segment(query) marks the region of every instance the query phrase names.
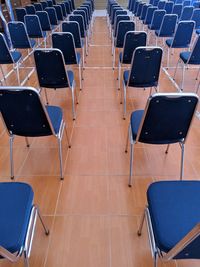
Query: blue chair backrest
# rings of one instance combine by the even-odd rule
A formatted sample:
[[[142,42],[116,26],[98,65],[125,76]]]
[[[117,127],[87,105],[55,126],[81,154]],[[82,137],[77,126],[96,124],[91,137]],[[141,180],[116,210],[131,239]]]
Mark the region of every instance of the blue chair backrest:
[[[165,11],[166,9],[166,14],[171,14],[173,9],[174,3],[171,1],[168,2],[167,1],[164,7]]]
[[[120,21],[126,21],[124,20],[129,21],[130,19],[131,18],[127,15],[118,15],[115,20],[114,27],[114,34],[113,34],[115,38],[117,34],[117,31],[118,25]]]
[[[33,3],[34,7],[35,7],[35,11],[42,11],[43,9],[43,8],[41,3]]]
[[[44,11],[47,6],[48,8],[48,5],[46,1],[42,1],[40,2],[41,4]]]
[[[140,2],[138,6],[137,11],[135,15],[138,17],[140,17],[142,10],[142,9],[145,4],[146,3]]]
[[[71,0],[73,10],[75,10],[75,4],[74,0]]]
[[[190,0],[184,0],[183,3],[183,7],[187,6],[191,6],[192,5],[192,1]]]
[[[72,34],[74,39],[75,45],[76,48],[80,48],[82,47],[81,38],[79,23],[75,21],[66,21],[68,22],[63,22],[62,25],[62,32],[67,32]]]
[[[116,38],[115,47],[122,48],[124,44],[124,40],[126,33],[130,31],[134,31],[135,29],[135,23],[132,21],[120,21],[118,24],[117,33]]]
[[[146,32],[141,31],[141,32],[134,31],[130,31],[126,33],[124,43],[122,58],[122,63],[125,64],[131,64],[132,58],[134,52],[137,47],[146,46],[147,36]]]
[[[58,20],[56,12],[54,7],[49,7],[45,8],[45,10],[48,14],[51,25],[55,26],[58,25]]]
[[[163,10],[165,6],[166,2],[164,1],[159,1],[158,5],[158,9],[162,9]]]
[[[116,11],[121,10],[119,11],[123,11],[123,8],[119,7],[116,7],[112,9],[111,14],[111,24],[114,25],[115,18],[116,14],[115,16],[116,12]]]
[[[173,40],[171,47],[178,48],[185,48],[189,47],[191,40],[195,24],[195,22],[193,21],[180,21],[178,24]]]
[[[64,59],[66,65],[75,64],[77,64],[77,61],[75,47],[74,39],[72,34],[68,32],[63,32],[65,33],[53,33],[52,36],[52,42],[53,48],[55,48],[59,49],[63,53]]]
[[[148,8],[152,5],[148,4],[145,4],[142,8],[141,17],[140,15],[140,20],[144,21],[145,19]]]
[[[14,62],[14,61],[10,52],[4,36],[1,32],[0,34],[0,64],[10,64]]]
[[[53,2],[54,1],[50,0],[45,1],[47,2],[48,7],[53,7]]]
[[[137,140],[145,143],[156,144],[165,144],[174,143],[182,141],[186,138],[195,111],[198,103],[198,99],[197,95],[190,93],[184,93],[182,94],[174,93],[169,94],[165,93],[158,93],[150,96],[147,102],[144,114],[143,121],[140,132],[138,133]]]
[[[25,18],[25,23],[28,35],[31,38],[40,38],[44,37],[40,23],[39,18],[37,15],[26,15]]]
[[[29,5],[25,6],[25,7],[27,14],[31,14],[29,15],[34,14],[36,13],[35,6],[33,5]]]
[[[150,0],[148,4],[153,5],[154,1],[155,0]]]
[[[64,59],[61,51],[57,49],[36,49],[34,52],[34,56],[36,69],[39,83],[40,87],[49,88],[62,88],[69,87],[69,84],[67,74],[65,68]]]
[[[159,47],[139,47],[135,49],[132,59],[131,68],[129,75],[128,86],[133,87],[143,87],[141,88],[148,87],[157,86],[158,84],[159,77],[161,64],[162,56],[162,49]]]
[[[154,15],[155,10],[157,10],[157,7],[149,7],[147,11],[146,16],[144,22],[144,24],[148,25],[151,24],[152,19],[153,17],[153,13]]]
[[[85,11],[81,10],[74,10],[73,13],[75,15],[81,15],[83,17],[84,25],[84,29],[86,30],[88,25],[87,24],[86,14]]]
[[[87,9],[87,15],[89,19],[89,22],[91,20],[92,16],[92,10],[90,5],[87,5],[87,3],[83,4],[77,9],[81,8],[79,9],[84,9],[82,8]]]
[[[81,38],[85,38],[86,37],[86,33],[85,30],[83,17],[80,15],[70,15],[69,17],[69,21],[74,21],[78,22],[81,36]]]
[[[190,20],[192,16],[193,12],[193,8],[194,10],[193,6],[187,6],[183,8],[182,13],[180,17],[180,20]]]
[[[183,0],[176,0],[175,4],[182,4],[183,6]]]
[[[172,14],[173,13],[174,14],[178,14],[177,15],[179,19],[182,13],[183,5],[181,4],[175,4],[173,8]]]
[[[172,37],[174,34],[178,17],[176,14],[166,14],[165,16],[164,14],[163,20],[161,24],[161,25],[158,36],[163,37]]]
[[[43,31],[51,31],[51,26],[48,14],[46,11],[37,11],[36,14],[38,16],[42,30]]]
[[[58,6],[59,4],[62,10],[63,17],[65,17],[66,19],[67,15],[66,8],[65,9],[65,4],[63,3],[59,3]]]
[[[159,2],[159,0],[154,0],[153,2],[153,6],[157,7]]]
[[[71,12],[73,12],[74,8],[73,7],[72,1],[70,0],[68,0],[70,7]]]
[[[133,12],[136,1],[137,0],[132,0],[131,6],[130,7],[130,11]]]
[[[195,10],[194,8],[193,14],[191,18],[192,21],[195,21],[195,29],[200,29],[200,8],[196,8]]]
[[[194,8],[200,8],[200,1],[194,1],[192,4]]]
[[[139,1],[136,1],[134,7],[133,11],[132,12],[135,16],[138,8],[139,2]]]
[[[54,134],[53,128],[51,127],[50,120],[47,113],[45,106],[42,104],[39,93],[36,89],[29,87],[9,87],[8,90],[6,86],[0,89],[0,111],[2,115],[4,122],[9,133],[13,135],[34,137],[39,136],[46,136]]]
[[[163,18],[166,13],[166,11],[164,10],[155,10],[153,16],[151,23],[149,27],[152,30],[158,30],[160,29]]]
[[[66,1],[62,2],[64,3],[66,10],[67,14],[70,14],[71,12],[69,3]]]
[[[17,21],[25,22],[24,21],[24,17],[27,13],[25,8],[17,8],[15,9]]]
[[[8,25],[9,32],[10,34],[11,40],[13,47],[13,48],[26,49],[31,48],[31,45],[28,36],[25,26],[23,22],[9,22]]]
[[[199,66],[200,62],[200,35],[198,35],[196,39],[193,47],[191,53],[190,57],[188,61],[188,64],[198,64]]]
[[[57,18],[59,21],[63,21],[64,20],[61,6],[59,5],[53,5],[53,7],[54,7],[56,12]]]

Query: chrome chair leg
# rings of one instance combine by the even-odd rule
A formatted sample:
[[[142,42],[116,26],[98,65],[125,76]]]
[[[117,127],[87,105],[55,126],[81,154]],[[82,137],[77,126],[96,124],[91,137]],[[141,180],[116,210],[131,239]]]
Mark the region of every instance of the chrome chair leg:
[[[135,143],[131,142],[130,151],[130,166],[129,181],[128,186],[131,187],[132,185],[132,181],[133,167],[133,163],[134,149],[134,144]]]
[[[123,86],[124,100],[124,111],[123,118],[125,121],[126,117],[126,86],[123,82]]]
[[[140,235],[141,237],[142,232],[143,224],[144,226],[145,214],[145,210],[142,216],[139,228],[137,233],[139,237]]]
[[[6,86],[7,84],[6,79],[3,68],[0,64],[1,71],[3,76],[3,80],[4,82]]]
[[[73,85],[71,89],[72,97],[72,110],[73,120],[77,119],[76,118],[75,109],[75,102],[74,91],[74,87]]]
[[[29,147],[30,147],[29,141],[27,136],[26,138],[25,136],[26,146]]]
[[[63,180],[64,179],[63,172],[63,168],[62,153],[62,141],[60,137],[56,138],[58,139],[59,153],[60,168],[60,179]]]
[[[35,206],[37,211],[37,214],[42,225],[46,235],[49,235],[49,230],[46,226],[44,222],[42,217],[41,216],[40,211],[38,206]]]
[[[20,64],[16,63],[15,70],[16,70],[16,74],[19,87],[21,85],[20,80],[19,69],[19,65]]]
[[[10,138],[10,161],[11,175],[11,179],[14,179],[14,169],[13,154],[13,146],[14,136],[11,135]]]
[[[184,82],[185,74],[185,64],[183,64],[182,76],[181,89],[183,91]]]
[[[183,178],[184,170],[184,144],[183,143],[179,144],[181,145],[181,163],[180,176],[180,180],[184,179]]]
[[[29,261],[28,256],[25,250],[24,252],[24,265],[25,267],[29,267]]]
[[[113,62],[112,67],[114,71],[115,65],[115,55],[116,51],[115,53],[115,46],[113,49]]]
[[[168,154],[169,149],[170,145],[171,144],[168,144],[166,149],[165,154]]]
[[[154,267],[157,267],[158,263],[157,265],[158,261],[158,255],[155,251],[154,256]]]
[[[45,87],[44,92],[45,92],[46,104],[49,105],[48,97],[47,93],[47,89]]]
[[[176,65],[175,71],[173,76],[173,80],[175,80],[175,78],[177,71],[180,60],[179,62],[179,59]]]
[[[129,152],[128,151],[128,146],[130,135],[131,127],[129,124],[127,135],[127,137],[125,149],[125,153]]]
[[[68,147],[71,148],[71,146],[68,134],[67,129],[65,124],[65,127],[64,127],[67,140],[68,143]]]
[[[118,71],[118,90],[120,90],[120,86],[121,76],[121,65],[120,60],[119,58]]]
[[[79,78],[80,86],[80,90],[82,90],[82,81],[81,68],[81,64],[79,64]]]

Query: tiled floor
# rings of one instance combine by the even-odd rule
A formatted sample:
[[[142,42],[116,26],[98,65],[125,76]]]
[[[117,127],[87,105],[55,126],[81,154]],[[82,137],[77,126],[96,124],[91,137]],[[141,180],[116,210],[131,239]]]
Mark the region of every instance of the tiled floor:
[[[122,120],[122,105],[120,105],[120,94],[117,89],[117,70],[112,71],[111,45],[105,16],[95,19],[94,29],[84,74],[84,89],[79,94],[79,103],[77,107],[77,120],[73,123],[71,113],[71,99],[69,90],[65,89],[56,91],[49,90],[50,104],[59,105],[63,108],[69,132],[72,146],[69,150],[64,137],[63,144],[64,169],[65,177],[64,181],[59,181],[59,168],[57,143],[54,137],[30,139],[31,147],[26,149],[24,138],[15,137],[14,156],[16,180],[31,184],[35,192],[35,201],[40,207],[45,220],[50,230],[50,234],[47,238],[42,230],[41,226],[38,221],[30,262],[30,267],[144,267],[153,266],[145,228],[143,235],[139,238],[136,234],[142,212],[146,202],[146,189],[151,182],[157,180],[178,179],[180,163],[180,149],[178,145],[171,146],[168,156],[164,153],[165,147],[149,145],[138,144],[135,151],[134,172],[134,180],[132,188],[127,187],[129,167],[129,155],[124,152],[129,116],[132,110],[143,107],[150,92],[136,89],[129,90],[128,99],[128,113],[126,121]],[[200,153],[200,122],[196,117],[186,146],[185,179],[199,179],[200,169],[199,157]],[[9,181],[9,145],[7,136],[1,123],[0,150],[0,181]],[[177,91],[165,74],[161,71],[160,91]],[[194,91],[194,71],[188,71],[186,81],[186,91]],[[179,267],[197,266],[197,262],[191,261],[177,263]],[[37,80],[34,74],[26,84],[37,87]],[[168,264],[159,263],[159,266],[176,266],[176,262]],[[2,261],[0,266],[14,266],[6,261]],[[15,84],[14,74],[7,83]],[[173,58],[173,64],[177,59],[177,53]],[[15,266],[22,266],[22,260]],[[76,70],[76,78],[78,78],[77,69]],[[177,76],[178,81],[181,76]]]

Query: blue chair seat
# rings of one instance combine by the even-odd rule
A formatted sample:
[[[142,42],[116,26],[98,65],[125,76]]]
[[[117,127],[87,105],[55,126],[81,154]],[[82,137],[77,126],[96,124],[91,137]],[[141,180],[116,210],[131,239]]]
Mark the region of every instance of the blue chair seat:
[[[159,34],[160,30],[156,30],[155,32],[156,36],[161,37],[171,37],[171,34],[166,35],[168,34]]]
[[[163,251],[167,252],[177,244],[196,224],[200,222],[200,181],[163,181],[154,183],[150,186],[147,192],[147,196],[150,215],[157,246]],[[192,257],[192,255],[188,255],[188,259]],[[199,238],[194,242],[198,241],[199,243]],[[191,252],[195,254],[195,251]]]
[[[61,122],[63,117],[62,109],[60,107],[54,106],[46,106],[47,111],[49,116],[55,132],[55,134],[58,134],[60,129]]]
[[[73,71],[67,71],[68,76],[70,85],[72,88],[72,86],[74,79],[74,75]]]
[[[8,250],[12,253],[20,251],[21,247],[23,247],[25,239],[27,229],[34,196],[32,189],[29,185],[22,183],[16,183],[5,182],[0,184],[0,212],[1,216],[0,223],[0,246],[2,246]]]
[[[198,29],[197,31],[196,29],[196,34],[200,34],[200,29]]]
[[[129,70],[125,70],[127,71],[124,71],[123,77],[125,85],[127,85],[129,76]]]
[[[120,62],[122,62],[122,57],[123,53],[121,52],[120,51],[119,58]]]
[[[81,55],[78,51],[76,54],[77,58],[77,64],[80,64],[81,59]]]
[[[32,48],[36,45],[36,41],[34,40],[30,40],[31,48]]]
[[[20,52],[16,51],[11,51],[11,54],[14,61],[16,63],[19,61],[22,56],[22,54]]]
[[[168,47],[171,47],[172,43],[173,43],[173,39],[168,39],[167,38],[166,43]]]
[[[136,110],[138,111],[134,111],[131,115],[131,121],[130,121],[132,133],[133,140],[136,140],[136,138],[140,124],[144,113],[144,110]]]
[[[199,59],[192,56],[191,59],[190,56],[191,54],[191,52],[187,51],[183,52],[181,52],[180,55],[180,57],[185,64],[186,64],[186,63],[195,65],[199,65],[200,63]],[[188,60],[190,57],[190,61],[189,59],[189,63]]]
[[[179,45],[173,44],[173,39],[168,39],[167,38],[166,43],[168,47],[170,47],[174,48],[172,47],[177,48],[186,48],[186,46],[184,45]]]

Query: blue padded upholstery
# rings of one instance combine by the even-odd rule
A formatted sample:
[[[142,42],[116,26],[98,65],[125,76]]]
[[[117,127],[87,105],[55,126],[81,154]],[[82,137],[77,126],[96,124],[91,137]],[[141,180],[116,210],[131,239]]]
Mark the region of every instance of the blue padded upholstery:
[[[133,140],[136,140],[137,135],[139,128],[144,112],[144,110],[138,110],[134,111],[131,115],[131,119],[130,124],[131,124],[132,136]]]
[[[32,188],[28,184],[16,182],[5,182],[0,184],[0,212],[1,216],[0,223],[0,246],[2,246],[8,250],[12,253],[19,252],[21,248],[24,244],[26,233],[29,221],[30,213],[32,208],[32,204],[34,195]]]
[[[81,54],[78,52],[76,52],[77,60],[77,64],[79,64],[81,59]]]
[[[179,242],[196,224],[200,222],[200,181],[159,181],[161,182],[156,182],[150,185],[147,192],[147,197],[150,215],[151,219],[157,247],[162,251],[167,252]],[[199,253],[200,237],[199,237],[194,241],[181,252],[176,258],[200,258]]]
[[[187,51],[183,52],[180,53],[180,57],[184,63],[192,64],[195,65],[199,65],[200,63],[200,36],[198,36],[193,48],[191,52]]]
[[[73,71],[69,71],[71,70],[67,71],[69,82],[71,88],[74,80],[74,76]]]
[[[16,51],[11,51],[11,54],[15,63],[19,61],[19,60],[22,56],[20,52]]]
[[[46,106],[47,111],[51,121],[52,125],[54,129],[55,134],[58,134],[60,129],[61,124],[63,116],[62,109],[60,107],[56,106]]]
[[[125,70],[127,71],[124,71],[123,76],[125,85],[127,85],[130,71],[129,70]]]

